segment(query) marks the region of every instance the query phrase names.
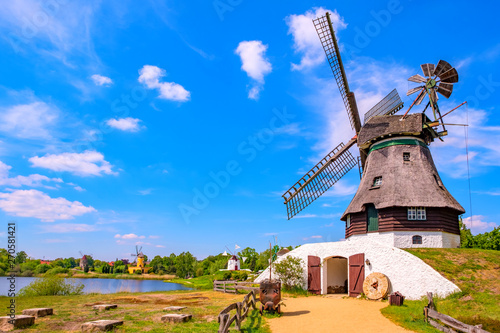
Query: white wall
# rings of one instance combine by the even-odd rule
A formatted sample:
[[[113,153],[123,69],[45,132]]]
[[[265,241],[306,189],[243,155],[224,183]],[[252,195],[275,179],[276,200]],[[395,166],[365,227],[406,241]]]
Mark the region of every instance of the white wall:
[[[415,256],[403,250],[365,238],[351,239],[337,242],[306,244],[288,253],[277,261],[283,260],[286,256],[291,255],[302,259],[304,267],[304,280],[303,287],[307,289],[307,259],[308,255],[319,256],[323,264],[322,285],[322,293],[326,294],[325,270],[328,275],[328,271],[325,267],[324,260],[333,256],[347,257],[360,253],[365,253],[365,259],[370,260],[370,265],[365,265],[365,277],[373,272],[379,272],[385,274],[388,278],[390,282],[390,288],[389,292],[398,291],[404,295],[408,299],[419,299],[428,292],[432,292],[439,297],[443,297],[460,290],[457,286],[442,276],[431,267]],[[255,281],[260,282],[270,275],[267,268]]]
[[[420,247],[425,248],[458,248],[460,245],[460,237],[461,236],[445,232],[435,231],[395,231],[391,232],[370,233],[359,235],[354,235],[348,238],[349,240],[360,239],[370,239],[385,244],[400,248],[416,248]],[[413,244],[412,239],[414,235],[418,235],[422,236],[422,244]]]

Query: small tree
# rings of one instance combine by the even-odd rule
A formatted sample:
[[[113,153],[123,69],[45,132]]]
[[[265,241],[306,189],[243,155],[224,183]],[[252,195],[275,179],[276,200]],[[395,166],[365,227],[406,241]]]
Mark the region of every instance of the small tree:
[[[304,280],[303,275],[304,271],[303,264],[304,264],[302,259],[289,255],[284,259],[279,262],[273,264],[273,269],[275,273],[281,281],[284,289],[292,289],[296,287],[302,288]]]

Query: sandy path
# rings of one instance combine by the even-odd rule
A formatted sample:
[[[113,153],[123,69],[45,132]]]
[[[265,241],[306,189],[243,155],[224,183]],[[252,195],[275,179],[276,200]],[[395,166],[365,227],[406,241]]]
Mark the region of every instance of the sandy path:
[[[398,326],[383,316],[380,312],[381,308],[388,306],[388,303],[354,299],[343,299],[339,297],[331,296],[312,296],[308,297],[288,298],[284,299],[285,307],[282,306],[283,315],[278,318],[268,319],[267,321],[273,333],[316,332],[373,332],[380,333],[405,332],[405,333],[412,332]]]

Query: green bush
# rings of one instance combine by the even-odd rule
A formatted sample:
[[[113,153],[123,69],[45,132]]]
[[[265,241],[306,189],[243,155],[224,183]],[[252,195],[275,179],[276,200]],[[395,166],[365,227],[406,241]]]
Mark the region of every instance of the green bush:
[[[240,281],[241,279],[241,273],[238,271],[232,271],[231,274],[231,279],[233,280]]]
[[[33,276],[33,272],[30,270],[26,270],[22,272],[20,276],[25,277],[31,277]]]
[[[202,269],[201,267],[197,269],[196,272],[196,277],[203,276],[204,274],[204,272],[203,267]]]
[[[142,275],[142,271],[140,270],[136,270],[135,269],[134,274],[138,275]]]
[[[304,280],[304,276],[303,278],[304,271],[303,267],[304,263],[302,259],[289,255],[284,259],[277,263],[273,264],[274,271],[281,281],[282,285],[284,289],[293,289],[296,287],[302,287]]]
[[[21,289],[18,295],[21,296],[27,296],[31,297],[36,296],[44,296],[59,295],[63,296],[68,295],[79,295],[83,293],[84,284],[75,285],[71,283],[66,283],[64,279],[60,277],[54,276],[47,276],[42,278],[38,278],[27,286]]]
[[[45,275],[49,275],[64,274],[68,272],[68,270],[67,268],[59,267],[60,266],[52,268],[47,271],[46,271]]]

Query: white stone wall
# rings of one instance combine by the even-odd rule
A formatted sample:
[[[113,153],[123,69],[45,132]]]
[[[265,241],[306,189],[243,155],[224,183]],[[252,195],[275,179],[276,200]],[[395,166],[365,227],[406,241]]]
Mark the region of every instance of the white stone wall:
[[[391,232],[370,233],[359,235],[354,235],[348,238],[349,240],[362,239],[368,239],[400,248],[416,248],[420,247],[425,248],[458,248],[460,245],[460,237],[461,236],[445,232],[435,231],[395,231]],[[413,244],[412,239],[416,235],[422,236],[422,244]]]
[[[411,300],[419,299],[428,292],[432,292],[440,298],[461,290],[455,284],[443,277],[431,267],[415,256],[403,250],[381,243],[376,242],[369,238],[365,237],[338,242],[306,244],[290,252],[277,260],[277,262],[291,255],[302,259],[304,263],[304,282],[303,287],[307,289],[307,265],[308,255],[319,256],[323,264],[321,276],[322,294],[327,294],[326,290],[328,275],[326,260],[334,256],[338,256],[347,258],[355,254],[364,253],[366,259],[370,260],[370,265],[365,265],[365,277],[373,272],[379,272],[385,274],[391,283],[389,293],[398,291]],[[260,282],[269,277],[269,272],[267,268],[255,281]]]

